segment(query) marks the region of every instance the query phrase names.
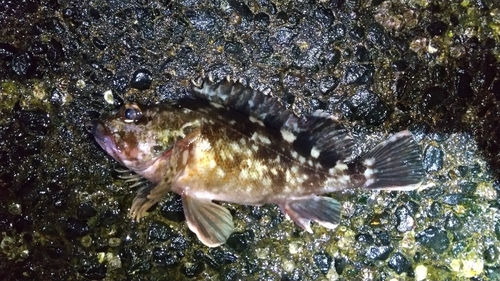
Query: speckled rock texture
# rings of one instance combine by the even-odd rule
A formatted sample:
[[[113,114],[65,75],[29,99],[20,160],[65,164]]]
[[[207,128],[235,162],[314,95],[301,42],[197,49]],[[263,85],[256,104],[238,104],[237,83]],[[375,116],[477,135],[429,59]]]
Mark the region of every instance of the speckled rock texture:
[[[500,280],[500,122],[500,7],[496,0],[458,1],[312,1],[211,1],[201,4],[196,1],[135,0],[129,1],[0,0],[0,217],[0,280],[415,280]],[[303,231],[282,216],[278,206],[228,206],[235,218],[236,232],[221,247],[208,249],[187,228],[179,198],[171,193],[140,222],[132,222],[127,213],[136,191],[116,175],[117,164],[100,149],[83,125],[90,119],[111,111],[127,100],[151,105],[180,97],[190,90],[190,80],[210,74],[217,80],[231,74],[253,87],[267,89],[298,114],[308,114],[320,108],[341,118],[356,139],[356,157],[392,133],[405,129],[412,130],[421,146],[427,176],[420,190],[406,193],[353,190],[331,195],[342,201],[344,219],[335,231],[313,224],[314,235]]]

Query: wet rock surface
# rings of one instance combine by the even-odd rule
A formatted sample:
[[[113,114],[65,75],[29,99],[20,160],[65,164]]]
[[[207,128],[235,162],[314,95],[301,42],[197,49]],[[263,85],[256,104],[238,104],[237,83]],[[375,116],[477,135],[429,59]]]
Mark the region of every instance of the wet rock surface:
[[[193,1],[0,1],[0,174],[0,280],[160,280],[168,275],[173,280],[309,280],[334,279],[359,280],[368,275],[376,279],[456,280],[460,279],[497,280],[499,275],[500,224],[495,220],[500,214],[498,175],[500,171],[500,88],[498,8],[493,1],[474,1],[454,4],[380,1],[343,1],[291,3],[261,1],[251,2],[232,1],[203,4]],[[153,104],[183,96],[190,88],[190,81],[208,72],[217,80],[229,76],[243,78],[250,86],[267,88],[298,114],[307,114],[319,109],[337,114],[354,134],[357,157],[391,133],[410,128],[421,145],[427,174],[422,191],[380,193],[361,190],[332,195],[342,202],[343,216],[340,226],[332,231],[313,224],[314,235],[305,232],[283,218],[277,206],[250,207],[230,205],[236,227],[227,244],[215,249],[206,249],[187,228],[180,199],[170,194],[140,222],[132,222],[127,213],[136,191],[115,175],[116,163],[99,148],[84,128],[85,122],[115,109],[125,101]],[[108,90],[113,98],[103,99]]]

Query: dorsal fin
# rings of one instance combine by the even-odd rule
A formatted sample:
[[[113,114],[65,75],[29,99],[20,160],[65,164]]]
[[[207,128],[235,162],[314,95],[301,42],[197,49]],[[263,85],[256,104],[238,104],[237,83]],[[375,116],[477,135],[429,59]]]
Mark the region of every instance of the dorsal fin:
[[[298,118],[279,101],[275,97],[266,94],[258,90],[245,86],[238,81],[231,81],[229,77],[217,83],[213,82],[210,78],[204,78],[200,83],[193,83],[194,97],[199,98],[220,104],[262,121],[268,127],[279,130],[287,123],[292,122],[297,122]]]
[[[330,115],[322,111],[315,111],[312,115],[301,117],[297,125],[294,129],[294,133],[296,137],[293,143],[294,149],[301,155],[305,157],[310,156],[317,159],[322,166],[326,168],[334,167],[338,162],[342,163],[351,156],[354,143],[344,126]]]
[[[298,117],[273,96],[243,85],[238,81],[232,81],[228,78],[216,83],[210,78],[205,78],[193,85],[193,97],[205,100],[219,104],[253,117],[262,122],[269,128],[280,131],[284,140],[290,143],[298,155],[308,159],[312,158],[324,168],[334,167],[338,162],[342,163],[351,156],[353,143],[346,130],[340,123],[325,112],[317,111],[309,116]]]

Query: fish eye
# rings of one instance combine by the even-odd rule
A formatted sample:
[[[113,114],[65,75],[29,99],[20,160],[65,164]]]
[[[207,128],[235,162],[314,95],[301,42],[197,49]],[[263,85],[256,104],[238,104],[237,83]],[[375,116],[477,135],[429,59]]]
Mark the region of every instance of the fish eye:
[[[139,107],[135,104],[126,104],[123,109],[122,112],[122,117],[125,123],[131,123],[137,121],[142,115],[142,113]]]

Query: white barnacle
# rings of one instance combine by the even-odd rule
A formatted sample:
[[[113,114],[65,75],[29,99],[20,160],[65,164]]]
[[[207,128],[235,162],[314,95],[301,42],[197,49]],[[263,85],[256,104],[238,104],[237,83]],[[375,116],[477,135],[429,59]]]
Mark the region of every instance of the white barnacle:
[[[280,130],[282,136],[284,140],[290,143],[293,143],[295,141],[296,137],[293,133],[287,130],[281,129],[283,130]]]
[[[252,150],[255,151],[257,151],[259,148],[260,147],[254,144],[252,146]]]
[[[296,159],[299,157],[298,154],[298,152],[296,151],[292,151],[291,154],[292,157]]]
[[[298,166],[294,165],[295,166],[292,166],[290,170],[292,171],[290,172],[297,173],[299,169]]]

